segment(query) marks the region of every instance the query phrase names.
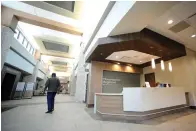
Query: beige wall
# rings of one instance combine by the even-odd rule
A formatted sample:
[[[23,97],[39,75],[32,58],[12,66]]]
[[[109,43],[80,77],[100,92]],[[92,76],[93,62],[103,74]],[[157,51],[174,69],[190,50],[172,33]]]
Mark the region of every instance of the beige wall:
[[[160,67],[160,64],[156,64],[156,69],[152,69],[151,66],[143,69],[143,73],[141,76],[141,85],[144,85],[144,74],[154,72],[155,74],[155,76],[156,82],[165,83],[170,83],[172,86],[173,87],[183,88],[185,91],[190,93],[189,100],[190,98],[190,103],[192,106],[196,106],[196,52],[187,49],[187,56],[182,57],[165,62],[165,71],[162,71]],[[172,63],[173,71],[171,72],[169,72],[168,67],[168,62],[170,62]]]
[[[128,66],[114,64],[102,62],[92,61],[91,64],[91,66],[89,70],[90,71],[89,74],[89,81],[88,85],[89,83],[88,93],[87,104],[94,104],[94,93],[98,93],[102,92],[102,80],[103,70],[114,71],[124,72],[137,73],[142,73],[142,69],[136,67],[132,67]]]

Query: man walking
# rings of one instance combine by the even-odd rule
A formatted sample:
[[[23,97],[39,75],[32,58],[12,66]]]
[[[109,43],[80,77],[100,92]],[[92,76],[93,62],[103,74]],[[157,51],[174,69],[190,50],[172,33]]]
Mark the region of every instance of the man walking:
[[[46,83],[45,85],[44,94],[47,88],[48,88],[47,94],[47,98],[48,110],[46,113],[52,113],[52,112],[54,109],[54,103],[55,97],[59,87],[60,87],[60,82],[58,78],[56,78],[56,73],[52,73],[52,78],[49,78]]]

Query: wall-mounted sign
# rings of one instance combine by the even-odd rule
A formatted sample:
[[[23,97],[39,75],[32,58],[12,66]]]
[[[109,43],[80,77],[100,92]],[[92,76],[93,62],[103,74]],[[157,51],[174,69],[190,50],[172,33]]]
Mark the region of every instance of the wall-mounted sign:
[[[120,83],[121,80],[119,79],[115,79],[103,78],[102,80],[102,84],[103,86],[107,85],[111,85],[115,84]]]
[[[34,83],[27,83],[26,86],[26,91],[33,91],[34,87]]]
[[[123,87],[140,87],[140,74],[132,73],[119,72],[113,71],[103,71],[102,86],[102,92],[105,93],[121,93],[123,89]]]
[[[16,91],[23,91],[25,86],[25,82],[18,82],[16,89]]]

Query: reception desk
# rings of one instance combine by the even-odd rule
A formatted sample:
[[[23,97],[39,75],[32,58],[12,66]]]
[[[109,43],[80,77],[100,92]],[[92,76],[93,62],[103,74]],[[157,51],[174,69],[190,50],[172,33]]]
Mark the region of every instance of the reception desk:
[[[137,120],[142,120],[160,116],[165,114],[172,113],[178,111],[183,110],[187,108],[186,102],[185,93],[183,89],[175,87],[165,88],[144,88],[140,87],[136,88],[130,87],[131,88],[125,87],[127,88],[123,88],[123,92],[119,94],[101,93],[97,93],[95,94],[95,98],[94,113],[96,113],[102,115],[117,116],[126,117],[126,119]]]

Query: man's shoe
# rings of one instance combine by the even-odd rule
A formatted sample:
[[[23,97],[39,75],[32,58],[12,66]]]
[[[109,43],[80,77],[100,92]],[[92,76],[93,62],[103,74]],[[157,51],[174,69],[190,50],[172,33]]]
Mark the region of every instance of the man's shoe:
[[[44,113],[50,113],[51,115],[52,111],[48,111]]]

